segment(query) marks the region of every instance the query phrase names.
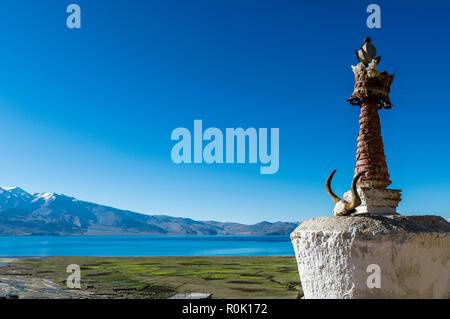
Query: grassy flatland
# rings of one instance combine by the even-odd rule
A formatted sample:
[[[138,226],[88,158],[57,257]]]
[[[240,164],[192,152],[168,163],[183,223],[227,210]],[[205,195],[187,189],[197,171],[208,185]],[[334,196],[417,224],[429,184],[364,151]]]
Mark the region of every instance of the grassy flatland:
[[[25,259],[20,262],[27,265],[27,272],[35,276],[45,278],[64,285],[67,277],[66,268],[68,264],[78,264],[81,268],[82,289],[110,298],[166,298],[177,292],[208,292],[213,294],[213,298],[296,298],[302,295],[295,257],[50,257],[39,259]]]

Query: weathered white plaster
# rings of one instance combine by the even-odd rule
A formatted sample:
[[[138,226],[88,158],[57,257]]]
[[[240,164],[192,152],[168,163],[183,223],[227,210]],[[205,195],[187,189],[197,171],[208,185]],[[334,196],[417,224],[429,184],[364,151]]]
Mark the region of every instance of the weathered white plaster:
[[[335,217],[313,218],[302,223],[291,235],[299,270],[300,278],[305,298],[450,298],[450,224],[443,218],[436,216],[393,216],[355,217]],[[381,288],[368,288],[367,279],[372,273],[367,273],[367,267],[372,264],[379,265],[381,270]]]

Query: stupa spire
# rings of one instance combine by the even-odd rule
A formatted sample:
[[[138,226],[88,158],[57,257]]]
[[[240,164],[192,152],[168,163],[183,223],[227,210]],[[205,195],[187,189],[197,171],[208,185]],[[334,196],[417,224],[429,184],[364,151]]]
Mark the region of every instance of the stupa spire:
[[[383,189],[391,184],[390,177],[388,171],[381,132],[380,117],[379,119],[378,109],[390,109],[392,105],[389,98],[390,86],[394,77],[386,72],[378,73],[377,66],[382,57],[375,57],[376,53],[376,48],[371,42],[371,38],[366,38],[364,43],[357,52],[359,64],[356,66],[352,66],[355,76],[355,84],[353,93],[348,100],[353,105],[357,105],[361,108],[359,125],[360,123],[360,128],[357,141],[355,176],[361,172],[366,172],[358,182],[358,186],[365,187],[379,188]]]
[[[393,106],[389,98],[390,88],[395,76],[376,70],[382,56],[376,57],[377,51],[370,38],[365,38],[364,43],[356,53],[359,63],[352,67],[355,77],[354,91],[347,101],[360,107],[360,127],[357,141],[356,162],[351,191],[344,193],[344,200],[334,194],[331,188],[331,182],[334,172],[328,177],[325,184],[326,190],[335,203],[333,214],[337,216],[368,214],[396,214],[396,209],[401,199],[401,191],[385,188],[391,184],[384,149],[379,113],[379,109],[389,109]]]

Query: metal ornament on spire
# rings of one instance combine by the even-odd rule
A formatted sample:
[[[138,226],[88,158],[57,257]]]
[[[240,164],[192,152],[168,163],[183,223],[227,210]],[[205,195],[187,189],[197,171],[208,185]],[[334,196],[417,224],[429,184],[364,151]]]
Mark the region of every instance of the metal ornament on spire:
[[[390,75],[386,72],[378,72],[377,67],[381,59],[381,56],[375,57],[377,51],[370,38],[364,38],[365,43],[361,46],[359,50],[355,50],[357,58],[360,63],[356,66],[351,65],[355,76],[355,84],[353,93],[348,100],[352,105],[361,105],[364,101],[371,100],[377,103],[378,108],[390,109],[392,106],[389,96],[390,90],[390,86],[394,80],[394,75]]]
[[[367,67],[372,60],[375,59],[377,64],[381,61],[381,56],[375,58],[377,51],[375,47],[371,42],[371,38],[367,36],[364,40],[365,43],[360,47],[360,50],[355,50],[356,55],[359,62],[364,64]]]

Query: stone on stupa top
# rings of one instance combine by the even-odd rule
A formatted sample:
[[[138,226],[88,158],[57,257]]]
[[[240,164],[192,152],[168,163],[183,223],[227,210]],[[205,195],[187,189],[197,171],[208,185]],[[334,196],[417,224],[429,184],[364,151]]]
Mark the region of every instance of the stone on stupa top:
[[[375,58],[377,51],[375,47],[371,42],[371,38],[367,36],[364,40],[365,43],[362,45],[358,51],[356,51],[356,55],[358,59],[359,62],[365,64],[363,65],[368,66],[371,61]]]

